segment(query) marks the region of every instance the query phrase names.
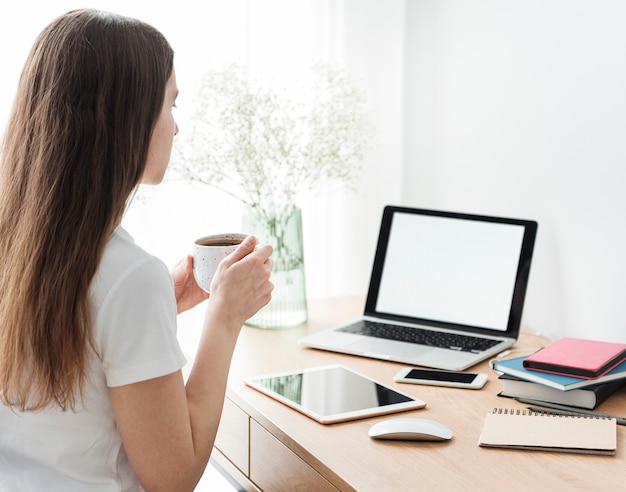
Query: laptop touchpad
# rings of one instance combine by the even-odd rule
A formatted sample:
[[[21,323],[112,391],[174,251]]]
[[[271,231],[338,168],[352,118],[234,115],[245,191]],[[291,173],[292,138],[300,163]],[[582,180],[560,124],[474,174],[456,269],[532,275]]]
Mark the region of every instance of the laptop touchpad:
[[[356,341],[346,346],[345,348],[351,350],[366,354],[378,354],[382,356],[388,356],[393,359],[394,357],[407,358],[416,358],[435,350],[435,348],[426,346],[416,345],[411,345],[406,343],[374,338],[369,338]]]

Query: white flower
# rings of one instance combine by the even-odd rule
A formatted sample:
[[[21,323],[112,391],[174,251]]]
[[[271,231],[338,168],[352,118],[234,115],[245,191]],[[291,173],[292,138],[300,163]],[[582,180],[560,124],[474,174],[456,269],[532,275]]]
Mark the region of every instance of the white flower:
[[[221,71],[208,72],[202,80],[190,128],[176,140],[170,171],[176,177],[207,184],[232,195],[246,204],[269,215],[278,215],[296,206],[303,197],[317,193],[328,183],[336,183],[351,189],[356,188],[360,175],[361,163],[370,145],[373,133],[369,118],[364,93],[346,71],[319,63],[312,65],[312,77],[308,84],[303,82],[297,87],[277,89],[248,79],[245,68],[234,64]]]

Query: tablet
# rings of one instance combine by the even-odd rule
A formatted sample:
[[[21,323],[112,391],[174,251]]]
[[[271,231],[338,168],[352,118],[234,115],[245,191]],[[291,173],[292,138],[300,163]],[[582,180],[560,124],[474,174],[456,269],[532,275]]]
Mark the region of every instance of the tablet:
[[[426,402],[377,382],[359,373],[340,365],[324,366],[259,376],[245,379],[245,384],[273,398],[323,424],[327,424],[426,407]]]

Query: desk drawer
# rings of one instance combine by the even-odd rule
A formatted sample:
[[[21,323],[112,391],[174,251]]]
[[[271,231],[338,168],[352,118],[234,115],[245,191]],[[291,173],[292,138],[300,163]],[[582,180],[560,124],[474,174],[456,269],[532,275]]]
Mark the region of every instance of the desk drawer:
[[[220,451],[224,455],[245,475],[249,476],[249,457],[248,453],[250,440],[249,437],[249,423],[250,419],[248,415],[230,400],[227,397],[225,400],[220,424],[216,438],[215,445]]]
[[[330,491],[337,492],[337,489],[322,476],[255,421],[251,418],[250,423],[250,479],[262,490],[276,492],[284,491],[289,492],[296,490],[321,492]]]

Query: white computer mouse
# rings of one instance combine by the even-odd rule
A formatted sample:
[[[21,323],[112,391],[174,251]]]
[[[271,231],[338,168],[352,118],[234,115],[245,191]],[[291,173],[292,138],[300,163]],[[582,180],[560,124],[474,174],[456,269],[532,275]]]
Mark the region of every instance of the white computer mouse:
[[[393,418],[378,422],[371,427],[368,433],[371,438],[379,439],[400,440],[442,441],[451,439],[454,436],[452,430],[443,424],[432,420],[419,418]]]

